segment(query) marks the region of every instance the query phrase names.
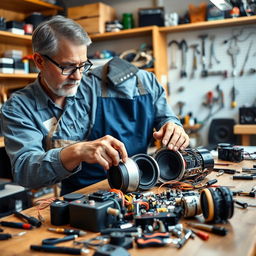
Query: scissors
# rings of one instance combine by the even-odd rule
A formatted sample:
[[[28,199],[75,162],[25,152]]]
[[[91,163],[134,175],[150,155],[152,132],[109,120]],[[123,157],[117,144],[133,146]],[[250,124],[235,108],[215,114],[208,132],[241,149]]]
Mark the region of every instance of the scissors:
[[[77,235],[68,235],[70,236],[65,236],[61,238],[49,238],[42,240],[42,244],[45,245],[53,245],[64,242],[76,239],[79,236]]]

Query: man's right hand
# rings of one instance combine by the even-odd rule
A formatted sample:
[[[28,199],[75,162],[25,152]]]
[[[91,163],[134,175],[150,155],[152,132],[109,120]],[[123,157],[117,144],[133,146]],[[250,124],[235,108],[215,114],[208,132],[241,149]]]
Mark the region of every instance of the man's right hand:
[[[71,145],[65,148],[61,152],[61,158],[62,162],[66,169],[71,171],[77,167],[81,162],[93,163],[97,163],[101,165],[107,171],[112,165],[117,166],[121,160],[125,163],[128,157],[127,152],[123,143],[113,137],[109,135],[107,135],[94,141],[89,141],[81,142]]]

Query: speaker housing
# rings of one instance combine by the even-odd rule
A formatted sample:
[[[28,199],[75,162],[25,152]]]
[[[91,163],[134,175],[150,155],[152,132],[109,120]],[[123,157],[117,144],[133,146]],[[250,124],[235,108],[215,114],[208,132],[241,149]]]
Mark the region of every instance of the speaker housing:
[[[160,172],[159,181],[164,183],[173,180],[186,180],[188,179],[196,181],[201,180],[213,170],[214,165],[214,161],[213,157],[208,150],[204,148],[194,149],[189,148],[182,151],[173,151],[166,148],[162,148],[155,152],[154,156],[153,156],[158,164]]]
[[[208,146],[206,147],[210,150],[215,149],[217,148],[217,144],[222,143],[223,143],[237,144],[237,138],[233,131],[233,128],[235,124],[235,120],[233,119],[225,118],[222,118],[218,119],[212,119],[209,130],[208,137]]]

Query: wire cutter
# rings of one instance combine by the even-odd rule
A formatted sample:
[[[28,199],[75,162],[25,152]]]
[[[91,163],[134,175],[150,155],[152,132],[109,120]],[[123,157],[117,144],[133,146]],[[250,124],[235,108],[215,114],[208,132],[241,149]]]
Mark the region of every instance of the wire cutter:
[[[159,233],[145,234],[135,240],[136,243],[138,248],[155,247],[161,247],[171,243],[172,241],[171,237],[170,239],[170,234],[166,232],[162,233],[158,232]]]
[[[64,242],[73,240],[77,238],[79,236],[77,235],[68,235],[70,236],[65,236],[61,238],[49,238],[42,240],[42,244],[45,245],[53,245]]]

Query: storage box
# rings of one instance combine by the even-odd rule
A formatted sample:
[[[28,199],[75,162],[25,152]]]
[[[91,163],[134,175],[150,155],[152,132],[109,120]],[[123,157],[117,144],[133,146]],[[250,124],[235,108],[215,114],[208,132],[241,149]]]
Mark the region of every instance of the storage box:
[[[78,23],[85,29],[88,34],[92,34],[103,33],[105,32],[105,23],[108,22],[112,21],[116,19],[116,13],[114,8],[110,6],[100,2],[99,3],[91,4],[80,6],[72,7],[68,8],[67,15],[68,13],[68,17],[74,20]]]

